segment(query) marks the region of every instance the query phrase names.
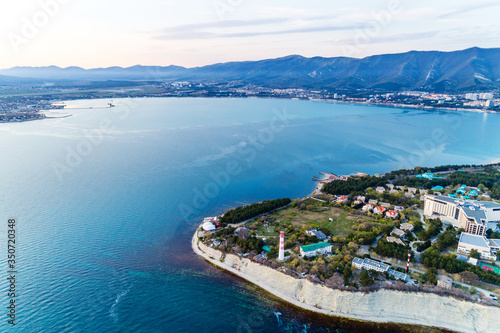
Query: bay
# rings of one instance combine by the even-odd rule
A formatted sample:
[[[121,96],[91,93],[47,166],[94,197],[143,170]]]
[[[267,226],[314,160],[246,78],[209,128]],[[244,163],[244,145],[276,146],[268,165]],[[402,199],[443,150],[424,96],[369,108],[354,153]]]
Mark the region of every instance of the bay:
[[[214,268],[195,255],[190,248],[190,238],[203,217],[219,214],[232,207],[278,197],[302,197],[311,193],[315,185],[311,178],[321,171],[348,174],[358,171],[374,174],[402,168],[448,164],[484,163],[500,157],[500,116],[496,114],[434,110],[421,110],[311,101],[260,99],[143,98],[114,100],[116,108],[103,108],[110,100],[79,100],[66,102],[72,117],[29,122],[0,124],[0,187],[3,193],[0,203],[0,238],[6,243],[8,217],[17,219],[17,332],[334,332],[399,331],[401,327],[354,322],[302,312],[236,277]],[[7,285],[5,281],[1,284],[0,307],[7,309]],[[0,271],[7,275],[6,260],[0,260]],[[7,321],[3,314],[0,330],[7,331]]]

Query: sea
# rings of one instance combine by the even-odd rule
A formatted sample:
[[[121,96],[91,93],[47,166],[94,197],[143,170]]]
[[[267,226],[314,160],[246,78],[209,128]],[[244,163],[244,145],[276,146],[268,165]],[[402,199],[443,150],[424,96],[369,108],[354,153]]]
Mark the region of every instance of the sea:
[[[368,323],[319,315],[302,310],[286,303],[259,288],[213,266],[194,254],[190,246],[191,237],[203,218],[220,214],[233,207],[281,197],[299,198],[309,195],[315,187],[312,177],[323,171],[345,176],[357,172],[373,174],[404,168],[450,164],[482,164],[500,157],[500,114],[438,110],[424,110],[302,100],[239,98],[139,98],[113,100],[114,108],[107,107],[111,100],[66,100],[66,109],[48,113],[59,117],[35,121],[0,124],[0,282],[0,332],[366,332],[397,332],[409,330],[408,326]],[[15,262],[12,267],[7,265],[9,219],[15,221]],[[15,299],[15,326],[8,321],[10,300]],[[7,295],[12,286],[9,271],[15,271],[14,298]]]

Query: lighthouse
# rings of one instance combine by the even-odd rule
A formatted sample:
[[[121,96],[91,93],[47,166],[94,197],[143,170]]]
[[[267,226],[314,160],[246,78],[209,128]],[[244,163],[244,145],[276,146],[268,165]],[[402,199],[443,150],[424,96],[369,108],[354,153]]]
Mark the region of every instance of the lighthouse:
[[[280,234],[279,251],[278,261],[284,261],[284,231],[281,231]]]
[[[406,270],[406,274],[408,274],[409,270],[410,261],[411,257],[411,250],[409,250],[408,253],[408,257]]]

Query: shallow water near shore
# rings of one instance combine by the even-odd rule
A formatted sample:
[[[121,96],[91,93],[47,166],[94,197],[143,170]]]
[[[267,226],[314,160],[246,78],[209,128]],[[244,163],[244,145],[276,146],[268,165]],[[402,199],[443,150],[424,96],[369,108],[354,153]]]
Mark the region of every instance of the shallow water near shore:
[[[406,327],[398,325],[368,324],[304,312],[273,297],[266,292],[212,266],[194,254],[190,246],[191,237],[203,217],[219,214],[234,206],[280,197],[302,197],[312,192],[315,186],[311,178],[321,171],[348,174],[359,171],[371,174],[421,165],[484,163],[500,157],[500,115],[468,112],[413,110],[309,101],[266,99],[152,99],[114,100],[116,107],[111,109],[74,109],[71,117],[11,124],[0,124],[1,186],[5,193],[0,203],[1,221],[17,218],[18,282],[17,331],[79,332],[399,332]],[[74,107],[107,105],[105,100],[81,100],[66,102]],[[6,291],[0,294],[0,307],[7,304]],[[7,239],[7,226],[0,228],[0,238]],[[8,329],[5,318],[0,321],[0,332]],[[6,272],[6,261],[1,260],[0,271]]]

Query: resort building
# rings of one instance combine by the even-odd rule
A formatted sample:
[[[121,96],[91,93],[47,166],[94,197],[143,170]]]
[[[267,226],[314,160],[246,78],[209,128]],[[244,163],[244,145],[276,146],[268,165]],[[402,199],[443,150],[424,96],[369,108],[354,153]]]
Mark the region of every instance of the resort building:
[[[326,254],[331,254],[332,250],[332,247],[330,243],[326,242],[322,242],[314,244],[306,245],[300,247],[300,255],[302,256],[309,257],[313,257],[318,255],[319,254],[328,255]]]
[[[390,269],[389,265],[370,259],[364,258],[366,259],[362,259],[355,257],[352,262],[352,263],[357,269],[374,270],[380,272],[386,272],[390,275],[397,279],[402,280],[406,282],[408,279],[407,275],[403,273],[395,271],[396,270]]]
[[[433,196],[425,195],[424,215],[427,217],[439,217],[442,219],[457,223],[469,234],[484,235],[487,229],[497,230],[497,223],[500,222],[500,204],[493,202],[489,202],[465,200],[460,200],[456,198],[443,196]]]
[[[462,233],[458,245],[457,252],[462,254],[469,255],[472,249],[478,251],[482,259],[496,260],[496,253],[500,248],[500,239],[488,239],[481,235],[477,235],[466,233]]]

